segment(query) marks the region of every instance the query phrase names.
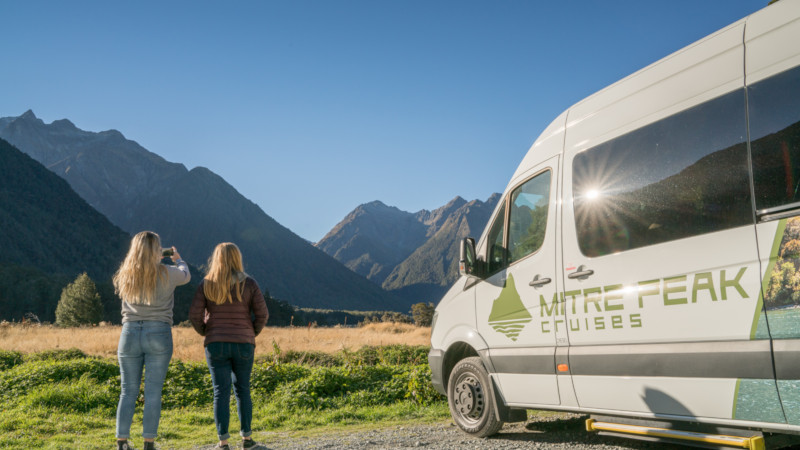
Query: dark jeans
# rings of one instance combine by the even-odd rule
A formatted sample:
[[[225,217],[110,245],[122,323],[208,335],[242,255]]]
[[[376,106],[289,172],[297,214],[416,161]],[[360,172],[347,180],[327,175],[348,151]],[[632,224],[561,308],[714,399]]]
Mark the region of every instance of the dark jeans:
[[[205,346],[205,353],[212,380],[214,394],[213,409],[219,440],[227,440],[230,436],[228,431],[230,415],[230,403],[231,385],[233,385],[237,403],[237,410],[241,426],[240,433],[243,438],[251,435],[252,405],[250,390],[250,380],[254,359],[254,345],[242,343],[214,342]]]

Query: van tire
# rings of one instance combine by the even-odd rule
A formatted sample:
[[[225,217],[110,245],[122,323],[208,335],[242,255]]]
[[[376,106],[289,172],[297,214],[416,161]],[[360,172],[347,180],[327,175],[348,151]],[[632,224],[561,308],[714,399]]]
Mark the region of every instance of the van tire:
[[[465,432],[476,437],[486,437],[496,434],[504,424],[497,417],[494,404],[495,400],[490,378],[480,358],[476,357],[469,357],[460,361],[454,366],[449,379],[447,391],[448,402],[451,415],[457,425]]]

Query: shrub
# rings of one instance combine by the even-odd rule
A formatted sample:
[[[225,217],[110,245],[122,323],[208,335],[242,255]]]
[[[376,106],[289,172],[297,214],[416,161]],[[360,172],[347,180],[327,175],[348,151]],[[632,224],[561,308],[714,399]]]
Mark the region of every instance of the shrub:
[[[26,362],[39,361],[67,361],[75,359],[80,359],[87,358],[87,355],[79,349],[75,348],[71,348],[69,349],[58,349],[48,350],[40,352],[28,354],[24,358]]]
[[[431,326],[434,313],[435,309],[434,304],[429,302],[427,303],[422,302],[412,305],[411,310],[413,321],[415,325],[420,326],[429,327]]]
[[[84,271],[74,282],[66,286],[62,291],[56,310],[56,325],[64,327],[70,327],[91,324],[97,324],[102,320],[103,314],[103,308],[100,296],[98,292],[95,284]]]
[[[425,364],[416,366],[403,373],[401,376],[405,381],[405,387],[406,391],[404,397],[411,400],[420,405],[429,405],[439,401],[444,400],[445,397],[438,393],[431,382],[431,373],[429,365]]]
[[[166,378],[162,392],[162,407],[167,408],[193,406],[206,406],[213,403],[213,389],[209,371],[205,363],[195,362],[189,362],[185,363],[178,360],[172,360],[169,365]]]
[[[92,358],[62,361],[45,360],[26,362],[0,374],[0,398],[9,400],[24,396],[36,389],[57,383],[77,380],[82,378],[99,382],[106,382],[113,379],[117,379],[119,375],[119,369],[117,365],[110,361]]]
[[[295,364],[283,364],[261,363],[254,366],[251,378],[251,392],[254,399],[266,398],[272,395],[278,386],[284,385],[307,376],[312,371],[309,368]]]
[[[44,407],[66,412],[85,413],[96,409],[100,409],[107,413],[113,412],[117,406],[119,393],[113,391],[110,386],[99,384],[87,378],[81,378],[76,382],[64,382],[42,387],[27,394],[22,400],[23,405],[29,407]]]
[[[282,363],[293,363],[301,365],[318,366],[330,367],[343,364],[343,359],[339,354],[333,355],[328,353],[317,351],[299,351],[289,350],[281,354],[279,361]]]
[[[391,365],[402,365],[409,364],[414,365],[426,363],[429,347],[423,346],[393,345],[387,346],[365,346],[350,356],[351,362],[359,364],[372,365],[380,364]]]
[[[347,404],[358,406],[386,405],[407,397],[407,381],[400,366],[379,366],[321,367],[313,369],[304,377],[278,387],[272,400],[284,406],[295,409],[326,409]]]
[[[23,358],[22,353],[13,351],[0,350],[0,371],[4,371],[23,363]]]

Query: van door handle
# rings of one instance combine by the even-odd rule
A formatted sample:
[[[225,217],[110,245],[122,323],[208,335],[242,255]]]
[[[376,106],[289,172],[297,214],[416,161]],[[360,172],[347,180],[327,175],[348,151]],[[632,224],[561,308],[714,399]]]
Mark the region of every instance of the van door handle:
[[[539,278],[539,275],[536,275],[536,276],[533,280],[529,282],[529,286],[535,287],[539,287],[547,284],[551,282],[551,278]]]
[[[579,269],[575,272],[568,274],[568,278],[572,279],[576,279],[585,278],[592,275],[594,272],[593,270],[587,269],[583,265],[577,268]]]

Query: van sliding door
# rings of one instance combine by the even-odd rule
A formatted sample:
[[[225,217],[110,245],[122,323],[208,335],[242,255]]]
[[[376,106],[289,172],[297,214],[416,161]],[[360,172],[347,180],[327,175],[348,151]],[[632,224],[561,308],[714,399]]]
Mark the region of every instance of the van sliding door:
[[[744,27],[741,22],[630,77],[571,109],[566,133],[564,169],[563,245],[564,313],[570,343],[569,368],[580,407],[642,415],[733,419],[743,406],[758,409],[762,421],[784,422],[775,384],[769,338],[751,339],[753,324],[761,314],[760,291],[761,278],[749,180],[742,40]],[[749,399],[740,396],[741,380],[755,380],[760,404],[745,405]]]
[[[800,425],[800,105],[800,48],[795,43],[800,41],[800,24],[798,8],[791,9],[786,5],[776,5],[748,19],[746,40],[747,52],[746,64],[750,141],[755,202],[758,219],[757,230],[763,280],[763,301],[766,311],[753,326],[753,335],[757,338],[772,337],[777,384],[783,411],[789,424]],[[739,392],[741,399],[757,407],[759,403],[751,399],[758,398],[763,385],[749,380],[742,380]],[[759,413],[742,408],[737,414],[737,418],[758,420]]]

